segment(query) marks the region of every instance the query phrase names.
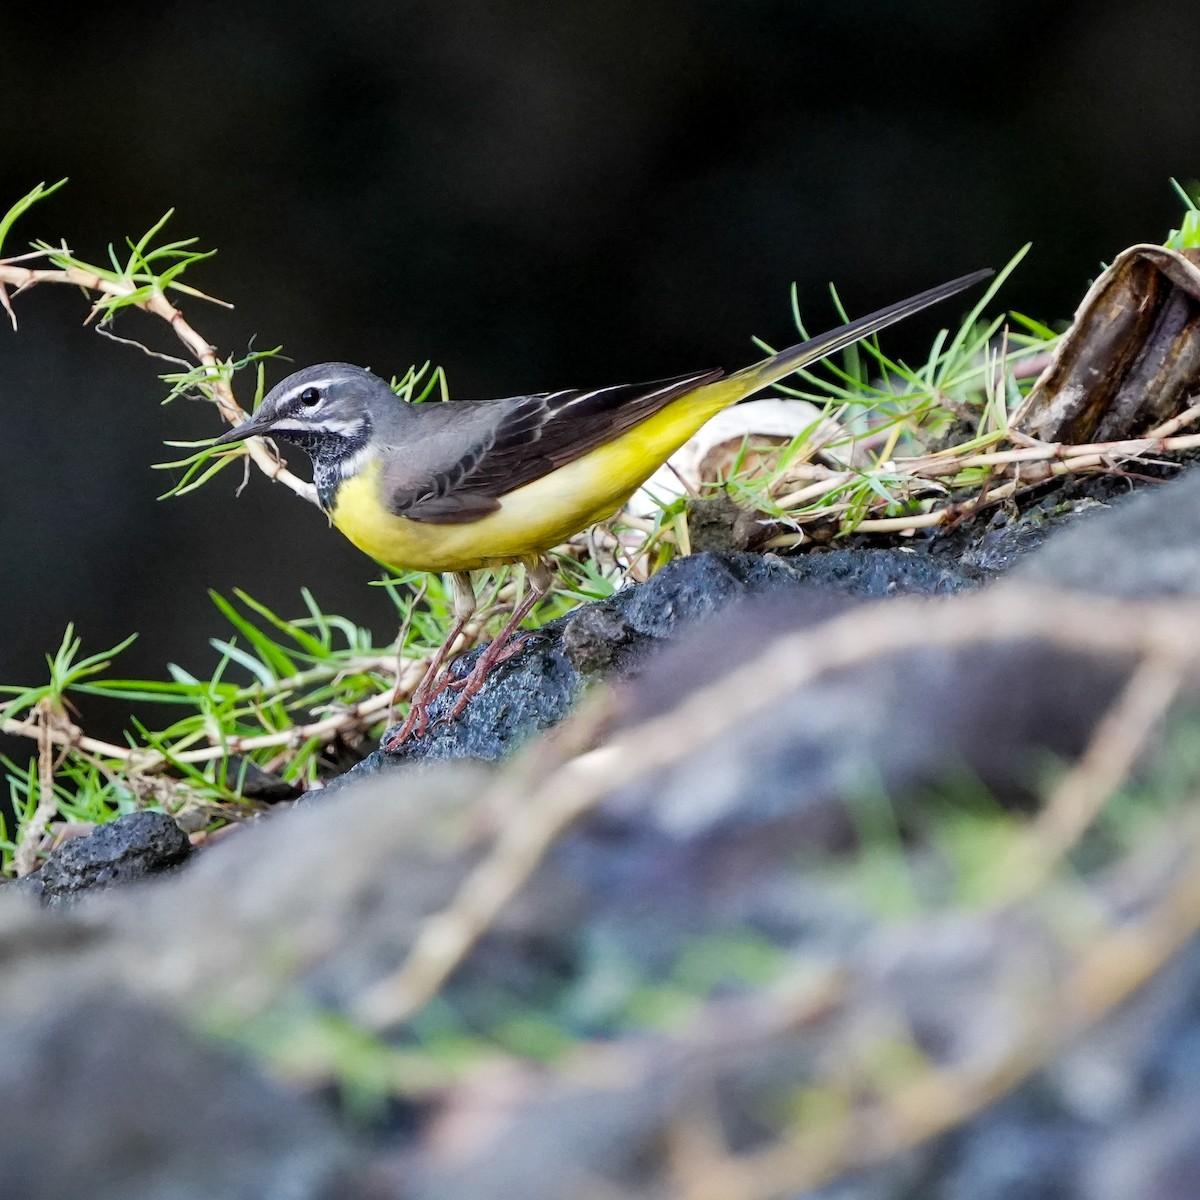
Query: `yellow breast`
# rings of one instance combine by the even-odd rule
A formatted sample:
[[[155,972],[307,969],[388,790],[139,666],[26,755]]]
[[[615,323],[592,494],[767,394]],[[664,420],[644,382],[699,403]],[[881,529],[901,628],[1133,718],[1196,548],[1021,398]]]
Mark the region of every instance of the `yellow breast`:
[[[550,548],[617,511],[637,487],[714,414],[750,389],[728,378],[684,396],[613,441],[531,483],[500,498],[500,509],[480,520],[464,524],[432,524],[408,520],[390,513],[380,492],[380,463],[377,459],[340,486],[330,515],[336,527],[353,543],[376,560],[395,569],[437,572],[469,571],[522,559]]]

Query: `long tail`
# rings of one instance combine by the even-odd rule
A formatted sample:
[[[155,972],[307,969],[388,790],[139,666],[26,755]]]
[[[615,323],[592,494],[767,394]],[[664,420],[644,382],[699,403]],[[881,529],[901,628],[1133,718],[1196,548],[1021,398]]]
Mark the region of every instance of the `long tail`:
[[[723,390],[731,384],[739,383],[737,399],[751,394],[785,377],[808,364],[821,359],[882,329],[962,291],[994,274],[991,269],[983,269],[953,280],[891,305],[780,352],[741,370],[710,386]]]

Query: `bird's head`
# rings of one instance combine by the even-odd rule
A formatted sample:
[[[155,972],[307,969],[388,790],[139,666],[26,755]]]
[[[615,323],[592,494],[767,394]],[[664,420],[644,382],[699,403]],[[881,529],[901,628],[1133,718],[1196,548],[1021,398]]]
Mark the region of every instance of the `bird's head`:
[[[324,363],[295,372],[273,387],[250,419],[215,439],[214,445],[223,445],[255,436],[274,436],[293,443],[305,450],[317,465],[331,465],[357,454],[368,442],[382,412],[401,404],[386,383],[367,370],[345,363]]]

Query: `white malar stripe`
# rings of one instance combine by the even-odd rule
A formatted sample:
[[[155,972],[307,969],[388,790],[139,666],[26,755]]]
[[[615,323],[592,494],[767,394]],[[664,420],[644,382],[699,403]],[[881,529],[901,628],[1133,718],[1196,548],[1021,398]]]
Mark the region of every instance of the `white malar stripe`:
[[[327,435],[343,437],[353,441],[363,432],[366,422],[362,417],[347,419],[331,417],[320,420],[310,421],[293,418],[284,418],[272,423],[269,429],[264,432],[266,436],[278,435],[285,436],[290,433]]]
[[[376,450],[368,443],[351,455],[339,461],[336,468],[340,477],[343,481],[351,478],[358,474],[376,455]]]
[[[350,438],[354,438],[363,431],[366,423],[363,417],[348,419],[333,417],[327,417],[315,422],[307,423],[306,427],[314,431]]]

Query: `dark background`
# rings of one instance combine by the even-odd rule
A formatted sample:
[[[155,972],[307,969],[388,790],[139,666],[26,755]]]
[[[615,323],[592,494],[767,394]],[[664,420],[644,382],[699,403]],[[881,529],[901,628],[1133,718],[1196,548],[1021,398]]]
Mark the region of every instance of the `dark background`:
[[[238,305],[231,314],[188,302],[186,313],[223,353],[282,342],[297,364],[344,358],[388,374],[429,358],[447,368],[454,393],[463,397],[622,381],[750,361],[752,333],[782,343],[790,334],[787,286],[796,279],[810,326],[832,321],[826,281],[859,313],[983,264],[999,267],[1027,240],[1035,247],[1006,293],[1009,305],[1050,321],[1068,316],[1098,264],[1135,240],[1160,239],[1180,214],[1167,177],[1200,174],[1200,61],[1191,0],[1073,4],[872,0],[615,0],[578,4],[404,1],[394,4],[293,4],[257,14],[203,3],[101,6],[66,19],[57,6],[5,6],[0,34],[0,210],[39,181],[71,176],[70,186],[18,225],[9,254],[34,237],[66,238],[77,253],[100,258],[107,241],[141,233],[172,205],[172,230],[221,249],[190,281]],[[20,332],[0,328],[0,680],[32,682],[71,619],[93,650],[140,630],[124,671],[160,675],[168,658],[205,671],[222,624],[204,592],[238,586],[295,615],[301,586],[388,639],[394,632],[375,568],[294,496],[256,476],[238,500],[233,472],[197,496],[160,503],[162,440],[216,433],[212,410],[185,401],[162,409],[161,364],[82,329],[83,298],[49,286],[19,297]],[[888,336],[891,348],[917,353],[953,304]],[[173,351],[166,329],[133,313],[123,331]]]

